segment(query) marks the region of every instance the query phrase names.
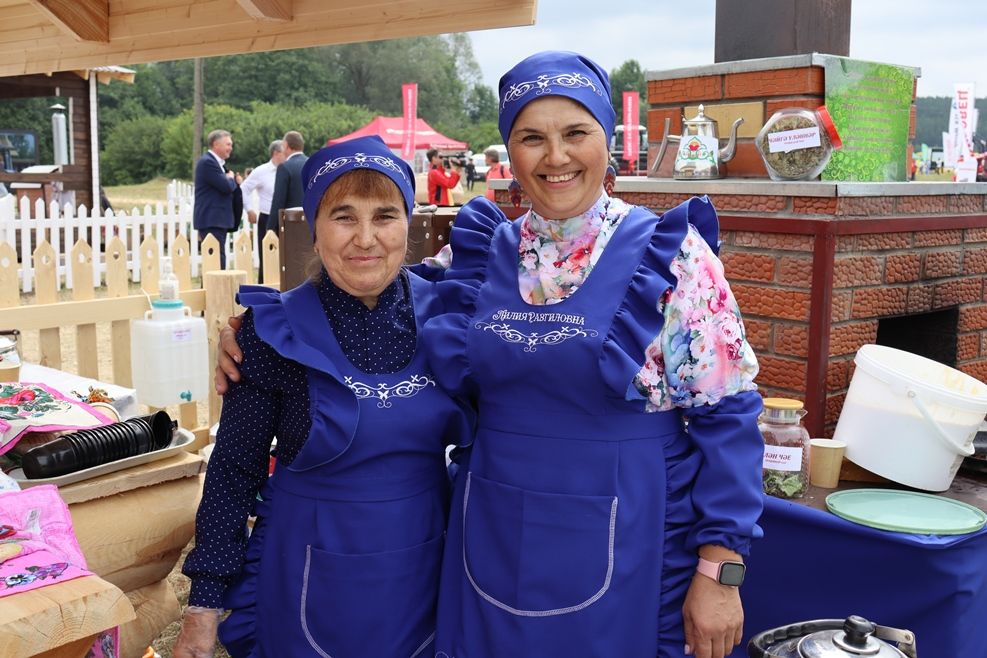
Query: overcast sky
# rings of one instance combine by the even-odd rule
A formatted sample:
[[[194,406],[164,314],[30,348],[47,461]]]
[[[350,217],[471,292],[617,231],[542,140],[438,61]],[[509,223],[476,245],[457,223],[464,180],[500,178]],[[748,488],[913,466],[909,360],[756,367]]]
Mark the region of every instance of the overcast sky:
[[[715,0],[609,0],[539,0],[535,26],[471,32],[474,52],[483,71],[484,81],[496,91],[500,75],[522,58],[537,51],[549,49],[575,50],[592,58],[609,72],[628,59],[636,59],[647,72],[713,63]],[[917,86],[919,96],[951,96],[953,82],[975,82],[977,97],[987,97],[987,0],[856,0],[852,3],[850,53],[851,58],[918,67],[923,72]]]

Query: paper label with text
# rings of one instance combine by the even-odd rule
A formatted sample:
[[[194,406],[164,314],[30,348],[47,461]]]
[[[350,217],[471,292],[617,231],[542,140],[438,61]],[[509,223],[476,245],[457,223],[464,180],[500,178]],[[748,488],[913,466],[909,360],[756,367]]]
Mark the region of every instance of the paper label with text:
[[[819,127],[810,127],[776,132],[768,135],[769,152],[773,153],[782,152],[786,153],[795,150],[821,146],[819,130]]]
[[[802,467],[802,456],[803,448],[799,447],[792,447],[765,445],[764,449],[763,464],[764,469],[783,471],[800,471]]]
[[[186,342],[192,340],[192,332],[191,328],[181,328],[172,330],[172,342]]]

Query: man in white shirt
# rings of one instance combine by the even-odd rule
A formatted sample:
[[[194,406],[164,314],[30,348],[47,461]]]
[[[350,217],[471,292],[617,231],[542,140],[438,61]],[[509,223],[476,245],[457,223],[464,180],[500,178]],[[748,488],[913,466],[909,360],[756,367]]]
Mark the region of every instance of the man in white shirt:
[[[269,147],[270,160],[256,167],[242,183],[241,188],[250,223],[256,224],[258,244],[261,244],[269,228],[269,218],[274,190],[277,167],[284,162],[286,157],[284,140],[274,140]],[[264,263],[263,252],[260,261],[258,276],[258,282],[263,282]],[[257,190],[257,198],[256,203],[252,191]],[[274,226],[275,234],[278,230]]]

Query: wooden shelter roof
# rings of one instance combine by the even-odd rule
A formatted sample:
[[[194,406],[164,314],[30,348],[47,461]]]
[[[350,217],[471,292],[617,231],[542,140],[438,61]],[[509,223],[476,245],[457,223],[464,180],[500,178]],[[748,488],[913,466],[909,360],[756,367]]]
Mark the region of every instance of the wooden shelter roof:
[[[0,0],[0,76],[91,69],[96,67],[286,49],[534,24],[537,0],[285,0]]]

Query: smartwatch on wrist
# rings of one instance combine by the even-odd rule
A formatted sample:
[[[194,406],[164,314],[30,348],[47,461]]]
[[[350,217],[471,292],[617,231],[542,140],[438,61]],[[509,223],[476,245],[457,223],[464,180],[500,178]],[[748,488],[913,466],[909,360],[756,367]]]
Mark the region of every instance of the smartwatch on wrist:
[[[727,561],[713,562],[700,557],[697,564],[696,571],[701,574],[725,586],[738,587],[743,583],[746,570],[746,566],[741,562],[735,561]]]

